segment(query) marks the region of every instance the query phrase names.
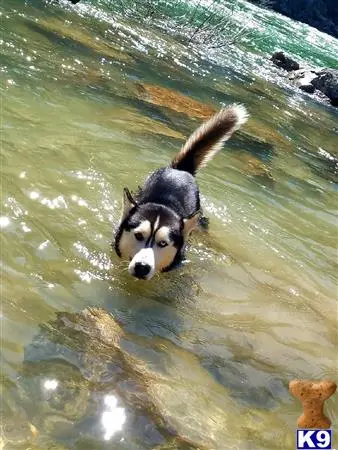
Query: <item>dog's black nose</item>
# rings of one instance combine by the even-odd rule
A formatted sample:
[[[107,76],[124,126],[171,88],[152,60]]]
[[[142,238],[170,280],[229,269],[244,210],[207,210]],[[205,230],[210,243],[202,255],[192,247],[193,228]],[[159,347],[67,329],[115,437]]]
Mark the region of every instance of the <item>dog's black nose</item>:
[[[145,278],[150,272],[151,268],[148,264],[141,262],[137,262],[134,267],[134,275],[138,278]]]

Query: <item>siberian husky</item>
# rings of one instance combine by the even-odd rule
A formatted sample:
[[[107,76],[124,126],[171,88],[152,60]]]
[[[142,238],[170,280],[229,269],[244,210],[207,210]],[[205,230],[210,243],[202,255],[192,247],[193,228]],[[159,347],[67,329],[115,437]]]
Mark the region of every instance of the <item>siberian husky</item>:
[[[122,215],[116,233],[113,245],[118,256],[129,262],[128,270],[131,275],[139,279],[150,280],[156,273],[169,271],[180,265],[184,258],[184,250],[190,233],[200,225],[202,217],[200,202],[199,189],[195,179],[196,172],[207,164],[222,147],[224,143],[247,121],[248,115],[244,106],[234,104],[222,109],[194,131],[169,166],[158,169],[148,177],[136,195],[132,195],[128,188],[124,188],[123,205]]]

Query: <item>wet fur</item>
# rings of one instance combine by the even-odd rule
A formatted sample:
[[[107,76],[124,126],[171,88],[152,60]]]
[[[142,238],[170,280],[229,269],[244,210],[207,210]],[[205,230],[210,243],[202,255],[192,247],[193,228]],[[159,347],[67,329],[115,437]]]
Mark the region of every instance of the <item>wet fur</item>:
[[[190,233],[200,224],[207,226],[207,219],[202,217],[199,190],[195,178],[196,172],[205,165],[222,147],[235,131],[239,129],[247,120],[247,114],[245,108],[240,105],[232,105],[221,110],[198,128],[189,138],[181,150],[168,167],[161,168],[151,174],[135,196],[131,195],[128,189],[124,190],[123,210],[120,222],[115,237],[114,247],[117,254],[120,258],[132,260],[130,265],[137,262],[137,255],[146,255],[142,249],[153,248],[151,257],[155,265],[150,277],[155,273],[171,270],[181,263],[184,257],[184,248]],[[146,223],[150,224],[150,234],[144,233],[144,240],[140,242],[136,240],[137,228]],[[159,232],[164,236],[164,229],[167,234],[165,240],[168,244],[163,248],[159,247]]]

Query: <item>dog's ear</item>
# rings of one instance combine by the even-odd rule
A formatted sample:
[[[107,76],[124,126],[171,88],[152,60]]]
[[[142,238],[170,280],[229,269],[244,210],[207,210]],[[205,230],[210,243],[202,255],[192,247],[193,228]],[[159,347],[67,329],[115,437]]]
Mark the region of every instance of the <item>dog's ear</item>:
[[[183,220],[184,224],[183,233],[185,238],[187,238],[192,231],[198,227],[200,215],[200,211],[197,211],[197,212],[190,216],[184,219]]]
[[[124,220],[130,211],[133,207],[137,206],[137,203],[132,196],[128,188],[124,188],[123,193],[123,208],[121,220]]]

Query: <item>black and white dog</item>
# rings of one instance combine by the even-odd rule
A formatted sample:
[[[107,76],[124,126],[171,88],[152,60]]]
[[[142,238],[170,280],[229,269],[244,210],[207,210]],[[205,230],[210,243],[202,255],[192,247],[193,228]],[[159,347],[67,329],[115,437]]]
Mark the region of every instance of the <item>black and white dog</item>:
[[[116,233],[114,245],[117,255],[121,258],[129,261],[129,273],[136,278],[147,280],[151,279],[155,273],[168,271],[178,266],[184,258],[184,250],[189,234],[200,224],[201,212],[199,190],[194,177],[198,169],[202,167],[221,149],[223,145],[239,127],[245,123],[248,117],[246,110],[243,106],[234,104],[221,110],[198,128],[189,138],[181,150],[168,167],[161,168],[151,174],[137,194],[133,196],[127,188],[124,189],[123,208],[122,216]]]

